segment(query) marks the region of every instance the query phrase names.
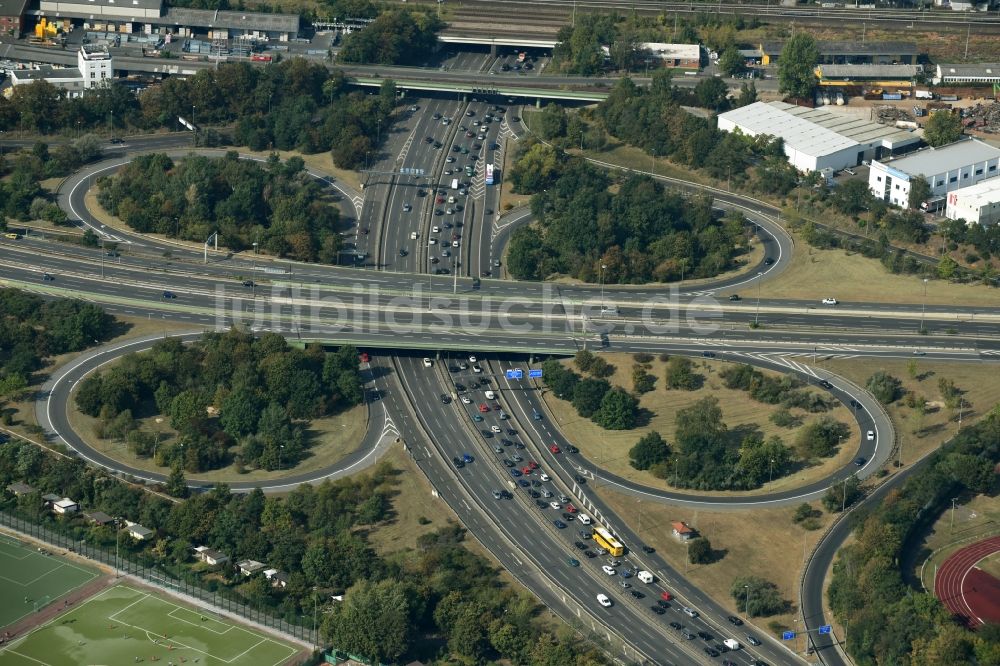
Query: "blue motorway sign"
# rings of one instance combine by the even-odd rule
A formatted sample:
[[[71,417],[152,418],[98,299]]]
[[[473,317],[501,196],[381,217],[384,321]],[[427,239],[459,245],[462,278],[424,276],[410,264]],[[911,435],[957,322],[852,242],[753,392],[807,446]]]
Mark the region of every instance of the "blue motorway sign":
[[[518,379],[518,380],[523,378],[523,371],[518,368],[513,369],[506,369],[506,378],[509,379]]]
[[[782,637],[783,640],[791,640],[795,638],[796,636],[796,631],[787,630],[783,632]]]
[[[530,370],[529,371],[529,377],[532,378],[540,378],[544,375],[542,369],[532,369]]]
[[[832,625],[823,625],[818,628],[818,633],[822,635],[825,634],[831,634],[832,629]]]

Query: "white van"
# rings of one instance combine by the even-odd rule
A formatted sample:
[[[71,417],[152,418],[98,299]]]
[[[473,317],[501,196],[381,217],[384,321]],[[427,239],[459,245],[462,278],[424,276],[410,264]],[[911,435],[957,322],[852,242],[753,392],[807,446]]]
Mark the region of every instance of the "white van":
[[[653,582],[655,578],[649,571],[641,570],[636,574],[638,579],[644,583],[649,584]]]
[[[453,204],[456,203],[456,200],[454,196],[452,195],[448,197],[448,202],[449,204]]]
[[[586,525],[590,525],[592,521],[590,517],[584,514],[579,514],[577,519],[581,524]]]
[[[741,644],[737,640],[733,639],[725,639],[722,643],[731,650],[737,650],[741,649]]]
[[[485,390],[485,395],[486,399],[491,400],[495,400],[496,396],[495,392],[491,390],[487,390],[486,392]]]
[[[410,237],[411,240],[416,240],[418,237],[418,232],[414,231],[412,232],[411,232],[409,237]]]
[[[458,179],[453,179],[451,183],[451,189],[454,189],[452,190],[458,189],[459,183]]]

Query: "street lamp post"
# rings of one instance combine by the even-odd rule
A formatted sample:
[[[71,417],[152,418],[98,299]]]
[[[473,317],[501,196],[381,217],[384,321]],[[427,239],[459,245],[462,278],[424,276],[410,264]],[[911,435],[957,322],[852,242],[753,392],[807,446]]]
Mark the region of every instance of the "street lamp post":
[[[601,290],[601,306],[602,312],[605,308],[604,287],[604,272],[608,266],[602,263],[601,266],[600,278]]]
[[[745,614],[746,621],[748,621],[750,617],[750,611],[749,602],[750,592],[749,585],[745,584],[744,586],[746,590]]]
[[[923,282],[924,289],[923,290],[923,296],[921,312],[920,329],[917,333],[923,333],[925,329],[924,328],[924,324],[926,304],[927,287],[928,279],[924,277]]]
[[[756,278],[757,276],[757,295],[755,313],[754,324],[755,328],[759,322],[760,291],[762,272],[758,272]]]
[[[119,573],[119,554],[120,528],[119,518],[115,518],[114,523],[116,531],[116,541],[115,564],[115,577],[118,578],[120,574]]]
[[[772,457],[769,462],[769,483],[773,481],[773,465],[775,461]]]
[[[282,452],[285,447],[284,445],[280,445],[279,448],[279,460],[278,471],[281,471],[282,467],[281,456],[282,456]]]
[[[313,616],[313,640],[314,652],[318,647],[317,624],[317,607],[318,601],[317,588],[313,586],[314,613]]]

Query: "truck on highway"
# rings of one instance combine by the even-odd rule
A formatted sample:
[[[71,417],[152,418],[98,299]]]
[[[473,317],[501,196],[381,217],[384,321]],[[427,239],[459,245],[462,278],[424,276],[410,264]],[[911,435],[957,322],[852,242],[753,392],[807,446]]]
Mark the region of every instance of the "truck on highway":
[[[452,180],[451,185],[451,189],[456,190],[458,189],[459,182],[457,178]]]
[[[741,644],[733,638],[723,640],[724,645],[731,650],[737,650],[741,649]]]
[[[637,578],[644,583],[649,584],[653,582],[654,578],[653,574],[648,571],[642,570],[637,573]]]

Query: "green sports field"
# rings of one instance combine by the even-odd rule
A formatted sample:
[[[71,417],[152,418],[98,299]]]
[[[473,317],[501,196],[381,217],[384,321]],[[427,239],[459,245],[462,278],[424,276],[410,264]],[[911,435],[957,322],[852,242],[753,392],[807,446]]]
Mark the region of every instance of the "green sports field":
[[[8,626],[96,578],[100,574],[97,570],[86,568],[54,555],[43,554],[33,547],[23,544],[8,536],[0,535],[0,627]]]
[[[5,666],[77,666],[84,664],[123,665],[138,663],[156,663],[162,666],[188,664],[203,666],[278,666],[299,652],[300,648],[236,624],[214,613],[174,603],[161,593],[144,591],[122,584],[103,591],[21,639],[0,648],[0,662]]]

